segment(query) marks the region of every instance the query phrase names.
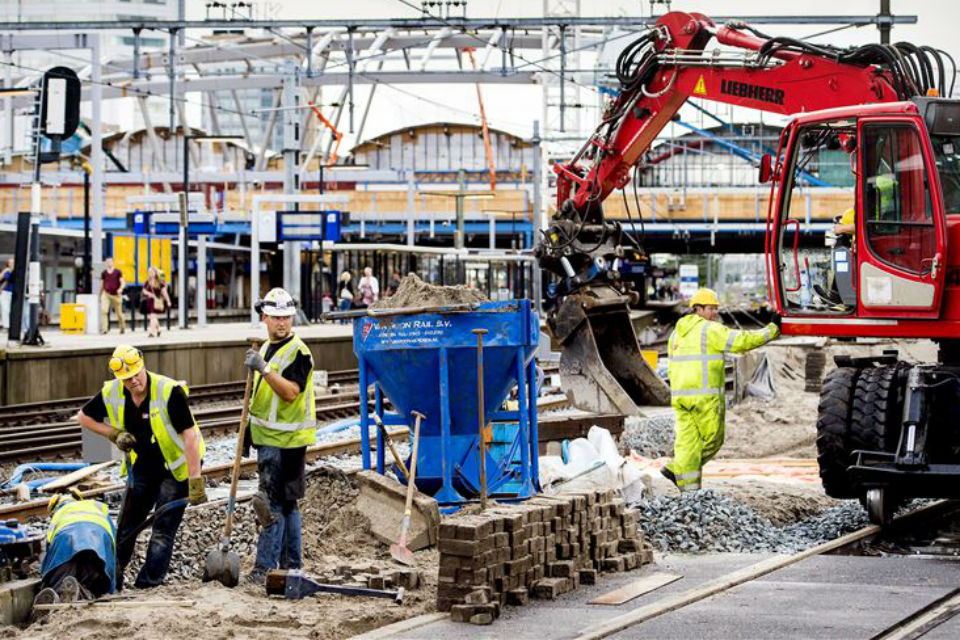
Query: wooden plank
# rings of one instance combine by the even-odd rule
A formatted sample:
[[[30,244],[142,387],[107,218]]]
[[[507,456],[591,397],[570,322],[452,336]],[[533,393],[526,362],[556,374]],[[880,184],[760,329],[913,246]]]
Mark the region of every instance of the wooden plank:
[[[681,579],[682,575],[662,572],[658,572],[639,579],[624,586],[592,599],[588,604],[610,605],[619,605],[671,583]]]
[[[71,472],[52,482],[45,485],[41,488],[42,492],[50,493],[58,491],[69,487],[86,478],[96,474],[100,471],[116,464],[116,460],[112,460],[102,463],[92,464],[84,468]]]

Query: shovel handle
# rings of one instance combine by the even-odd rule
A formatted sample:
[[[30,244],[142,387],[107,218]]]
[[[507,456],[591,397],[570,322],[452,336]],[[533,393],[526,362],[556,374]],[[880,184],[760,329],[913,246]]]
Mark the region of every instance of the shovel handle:
[[[410,474],[407,478],[408,482],[406,499],[405,504],[404,518],[402,523],[400,539],[400,546],[406,547],[406,538],[409,527],[410,518],[412,510],[413,495],[415,490],[415,481],[417,464],[418,450],[420,427],[421,421],[425,416],[418,412],[411,412],[415,419],[414,437],[410,470]]]
[[[253,382],[253,372],[248,369],[246,376],[243,403],[237,438],[237,444],[234,462],[231,474],[231,484],[223,537],[228,539],[231,535],[234,517],[237,490],[242,458],[244,437],[249,415],[249,411]],[[258,350],[262,342],[257,339],[250,339],[251,349]]]

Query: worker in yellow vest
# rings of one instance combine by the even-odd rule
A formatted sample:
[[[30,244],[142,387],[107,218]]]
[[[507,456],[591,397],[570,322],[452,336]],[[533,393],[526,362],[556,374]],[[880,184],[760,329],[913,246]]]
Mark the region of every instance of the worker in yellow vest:
[[[259,488],[252,502],[260,528],[255,566],[247,578],[251,583],[262,584],[267,571],[278,568],[298,569],[302,566],[301,518],[297,503],[305,491],[305,454],[307,446],[315,442],[316,421],[313,379],[313,359],[309,348],[292,330],[293,319],[296,314],[296,302],[284,289],[274,287],[255,307],[266,326],[268,338],[259,351],[251,349],[246,352],[245,364],[254,374],[248,436],[257,449]]]
[[[745,352],[763,345],[779,336],[779,316],[763,330],[745,331],[729,329],[719,322],[719,299],[713,290],[701,287],[688,302],[693,311],[679,320],[668,342],[668,374],[671,390],[671,403],[675,413],[675,450],[673,459],[660,471],[683,492],[697,491],[701,486],[702,466],[719,452],[724,440],[725,394],[724,354]]]
[[[41,588],[34,600],[34,604],[51,604],[93,599],[115,591],[116,558],[115,547],[116,530],[105,503],[93,500],[78,500],[62,494],[57,494],[48,502],[48,511],[51,516],[47,529],[47,548],[41,564]]]
[[[81,426],[110,439],[122,451],[129,454],[131,468],[122,469],[128,476],[128,485],[117,526],[118,538],[127,541],[117,547],[117,588],[122,589],[124,571],[134,552],[135,536],[126,535],[143,522],[153,508],[187,497],[192,505],[206,502],[205,484],[201,474],[201,463],[205,448],[204,441],[188,404],[186,384],[146,370],[141,350],[129,345],[118,345],[107,363],[115,379],[105,382],[100,392],[88,401],[76,417]],[[186,505],[166,510],[154,520],[145,561],[135,582],[137,589],[161,585],[169,568],[174,542]]]

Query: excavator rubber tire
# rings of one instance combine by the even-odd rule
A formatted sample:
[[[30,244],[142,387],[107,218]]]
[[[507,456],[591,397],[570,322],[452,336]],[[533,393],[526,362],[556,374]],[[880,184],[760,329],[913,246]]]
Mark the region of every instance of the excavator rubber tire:
[[[850,461],[851,446],[850,429],[854,395],[860,370],[853,368],[841,367],[830,372],[824,380],[818,408],[817,431],[816,441],[820,474],[825,493],[831,497],[841,499],[858,498],[863,493],[850,483],[847,472]]]
[[[863,369],[857,380],[852,406],[850,434],[851,452],[857,449],[892,452],[898,446],[903,408],[903,385],[898,375],[900,365]],[[883,487],[882,509],[868,503],[866,490],[860,489],[860,501],[870,516],[871,522],[884,525],[903,502],[903,497],[898,494],[895,487]]]

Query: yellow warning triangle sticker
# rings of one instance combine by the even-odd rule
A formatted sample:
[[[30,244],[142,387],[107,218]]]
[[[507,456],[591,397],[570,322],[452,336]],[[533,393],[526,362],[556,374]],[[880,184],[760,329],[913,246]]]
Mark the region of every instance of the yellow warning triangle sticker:
[[[707,95],[704,78],[702,74],[698,80],[693,90],[693,93],[705,96]]]

